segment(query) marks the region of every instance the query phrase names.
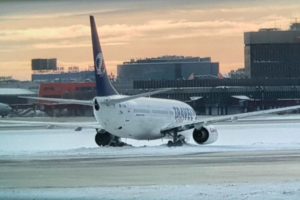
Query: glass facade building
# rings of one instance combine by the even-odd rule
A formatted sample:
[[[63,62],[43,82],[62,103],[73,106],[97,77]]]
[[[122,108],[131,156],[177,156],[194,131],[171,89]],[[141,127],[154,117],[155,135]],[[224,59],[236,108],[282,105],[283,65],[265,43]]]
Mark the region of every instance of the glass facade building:
[[[121,65],[118,65],[117,72],[118,70],[118,80],[123,81],[149,80],[179,80],[188,79],[192,76],[202,76],[214,78],[218,78],[219,70],[219,63],[211,62],[210,58],[191,57],[175,56],[165,56],[163,57],[153,58],[138,60],[133,60],[129,62],[125,62]]]
[[[257,32],[247,32],[244,34],[245,52],[245,68],[247,73],[250,78],[300,78],[300,29],[296,24],[292,24],[290,30],[284,31],[277,29],[262,29]]]

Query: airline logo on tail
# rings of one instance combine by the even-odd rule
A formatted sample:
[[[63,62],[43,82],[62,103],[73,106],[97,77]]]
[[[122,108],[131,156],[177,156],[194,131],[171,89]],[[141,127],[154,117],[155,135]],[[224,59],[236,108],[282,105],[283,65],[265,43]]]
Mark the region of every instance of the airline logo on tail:
[[[103,55],[101,52],[99,52],[96,57],[96,70],[98,75],[103,75],[105,72],[105,68],[104,64]]]

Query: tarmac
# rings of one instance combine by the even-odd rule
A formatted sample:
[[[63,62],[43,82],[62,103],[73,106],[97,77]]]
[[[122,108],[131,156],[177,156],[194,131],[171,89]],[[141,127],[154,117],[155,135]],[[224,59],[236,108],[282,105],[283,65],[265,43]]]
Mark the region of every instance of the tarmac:
[[[300,134],[300,118],[283,119],[279,118],[268,120],[264,119],[244,120],[240,122],[216,125],[219,131],[219,139],[214,145],[189,145],[169,148],[165,145],[165,141],[147,141],[142,145],[136,141],[131,141],[134,147],[97,147],[94,143],[94,130],[85,130],[81,132],[65,129],[47,129],[39,127],[8,126],[4,124],[0,127],[0,199],[122,199],[126,200],[137,199],[229,199],[299,199],[300,193]]]
[[[51,187],[60,188],[88,187],[129,186],[170,185],[220,184],[227,183],[249,183],[254,184],[261,183],[294,182],[300,182],[300,155],[298,150],[290,150],[282,151],[229,152],[198,153],[168,156],[158,156],[114,157],[89,157],[85,156],[76,158],[64,157],[36,160],[22,160],[0,159],[0,189],[27,188],[47,188]]]

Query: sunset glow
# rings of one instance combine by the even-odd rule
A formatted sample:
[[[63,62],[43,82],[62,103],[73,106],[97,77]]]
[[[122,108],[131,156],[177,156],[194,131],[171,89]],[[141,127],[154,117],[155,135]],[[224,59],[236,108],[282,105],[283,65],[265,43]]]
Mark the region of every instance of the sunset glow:
[[[94,15],[98,26],[108,71],[116,74],[116,65],[132,58],[139,58],[166,55],[177,55],[211,57],[213,61],[220,62],[220,71],[224,73],[244,66],[243,33],[247,31],[256,31],[261,28],[267,28],[276,27],[285,29],[300,16],[300,2],[292,0],[283,1],[271,0],[253,1],[247,0],[242,2],[233,0],[217,0],[205,1],[189,0],[185,1],[173,0],[160,1],[156,0],[151,1],[143,0],[102,0],[98,1],[94,0],[83,1],[73,0],[57,0],[41,1],[34,0],[12,1],[0,1],[0,76],[12,76],[17,79],[30,80],[32,58],[58,58],[60,66],[79,66],[82,70],[93,64],[90,36],[89,15]]]

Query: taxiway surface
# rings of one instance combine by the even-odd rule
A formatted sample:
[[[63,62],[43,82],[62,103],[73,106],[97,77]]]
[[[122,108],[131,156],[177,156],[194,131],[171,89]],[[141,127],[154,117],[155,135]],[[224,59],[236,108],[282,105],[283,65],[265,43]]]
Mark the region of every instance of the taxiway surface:
[[[83,156],[84,157],[70,158],[59,157],[59,159],[23,160],[0,160],[0,188],[39,188],[60,187],[64,188],[81,187],[127,186],[168,185],[182,185],[211,184],[230,183],[234,184],[241,183],[271,183],[291,181],[296,182],[300,182],[300,155],[298,150],[292,150],[284,151],[279,151],[230,152],[198,153],[167,156],[154,156],[116,157],[100,157],[96,158]]]
[[[215,144],[206,146],[188,145],[183,147],[169,148],[160,140],[152,142],[140,143],[136,141],[128,140],[134,147],[112,148],[97,148],[93,140],[95,130],[87,130],[83,132],[76,132],[66,129],[59,129],[49,130],[36,128],[31,130],[9,129],[0,131],[0,199],[125,199],[221,199],[275,199],[300,199],[300,121],[286,119],[281,123],[277,121],[262,122],[258,120],[216,125],[220,132],[220,138]]]

